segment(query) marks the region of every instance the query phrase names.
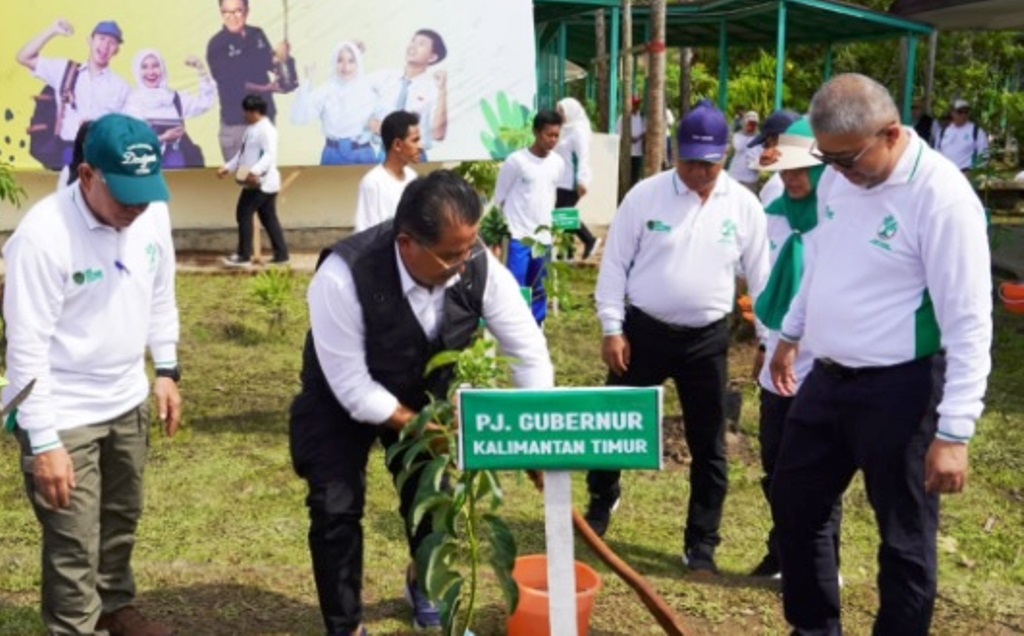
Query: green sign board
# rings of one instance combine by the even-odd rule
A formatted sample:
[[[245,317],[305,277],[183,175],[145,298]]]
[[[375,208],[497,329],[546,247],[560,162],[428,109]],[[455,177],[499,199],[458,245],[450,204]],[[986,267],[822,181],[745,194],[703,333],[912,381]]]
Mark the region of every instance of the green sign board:
[[[605,387],[538,390],[467,389],[458,393],[460,467],[471,470],[487,469],[508,470],[660,469],[662,465],[662,388]]]
[[[552,213],[552,221],[553,227],[559,230],[576,230],[580,229],[581,223],[579,210],[576,208],[555,208]]]

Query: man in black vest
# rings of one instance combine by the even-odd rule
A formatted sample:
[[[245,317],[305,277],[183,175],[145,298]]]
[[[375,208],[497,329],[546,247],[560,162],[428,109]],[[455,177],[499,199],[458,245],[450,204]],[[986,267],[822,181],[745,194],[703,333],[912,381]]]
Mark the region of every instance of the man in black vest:
[[[298,474],[309,482],[310,548],[322,615],[329,636],[363,635],[361,596],[363,553],[362,517],[365,503],[366,465],[372,443],[379,438],[385,449],[398,440],[399,432],[428,402],[428,393],[444,398],[451,380],[451,370],[439,370],[424,378],[426,362],[438,351],[463,349],[470,344],[482,317],[506,355],[518,360],[512,371],[516,387],[545,388],[553,385],[553,373],[546,342],[510,273],[496,261],[477,236],[482,212],[479,196],[459,175],[441,169],[411,183],[402,195],[395,218],[346,239],[323,253],[308,293],[311,327],[304,351],[301,392],[291,407],[290,439],[293,464]],[[406,595],[414,610],[414,627],[439,626],[439,615],[413,580],[413,567],[406,574]],[[405,525],[411,555],[431,531],[428,519],[415,528]],[[407,521],[418,481],[409,478],[400,492],[400,513]],[[387,467],[396,476],[401,465],[396,461]]]

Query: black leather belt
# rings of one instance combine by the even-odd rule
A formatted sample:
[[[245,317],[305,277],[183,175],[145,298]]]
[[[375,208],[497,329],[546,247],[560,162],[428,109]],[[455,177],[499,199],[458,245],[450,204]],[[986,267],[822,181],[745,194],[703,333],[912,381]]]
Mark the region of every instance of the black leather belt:
[[[326,138],[326,146],[333,148],[340,148],[347,145],[350,149],[358,149],[371,146],[369,142],[363,143],[355,142],[350,139],[334,139]]]
[[[917,362],[919,360],[912,360],[907,362],[889,366],[850,367],[839,363],[829,358],[817,358],[814,365],[829,375],[843,379],[849,379],[867,376],[891,370]]]

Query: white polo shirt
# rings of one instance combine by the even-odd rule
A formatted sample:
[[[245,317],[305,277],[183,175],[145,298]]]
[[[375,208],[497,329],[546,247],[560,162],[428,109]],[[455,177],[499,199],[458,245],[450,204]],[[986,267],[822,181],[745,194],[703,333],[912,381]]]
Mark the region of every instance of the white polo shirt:
[[[437,140],[433,139],[433,120],[440,94],[437,82],[435,67],[430,67],[422,73],[410,79],[405,78],[405,69],[378,71],[368,76],[378,96],[375,118],[381,120],[389,114],[399,109],[419,115],[419,126],[422,133],[421,143],[423,150],[429,150]],[[400,103],[403,87],[408,82],[404,103]]]
[[[27,432],[34,451],[43,452],[60,445],[58,432],[111,419],[142,403],[150,390],[143,359],[147,344],[158,366],[176,365],[179,324],[174,285],[175,261],[168,210],[165,203],[154,203],[127,228],[120,230],[101,224],[88,208],[77,183],[41,200],[29,211],[3,249],[7,272],[3,306],[8,338],[7,371],[11,384],[3,392],[5,403],[33,379],[37,380],[31,395],[19,406],[18,426]]]
[[[686,187],[674,169],[644,179],[628,192],[612,222],[598,277],[596,295],[599,317],[606,335],[620,333],[628,303],[661,321],[675,326],[702,327],[720,319],[732,311],[735,301],[735,278],[737,270],[745,272],[751,296],[756,298],[766,283],[769,271],[765,213],[753,194],[722,171],[707,201],[702,203],[699,195]]]
[[[991,366],[989,350],[992,335],[990,258],[984,209],[967,180],[956,167],[920,140],[910,127],[902,129],[911,139],[888,180],[870,189],[854,186],[833,169],[827,169],[818,185],[819,223],[807,244],[810,257],[801,287],[782,326],[783,337],[809,347],[817,355],[851,367],[892,366],[935,353],[940,346],[946,350],[947,366],[943,400],[939,406],[939,438],[966,441],[973,435]]]
[[[242,145],[238,153],[227,162],[226,166],[229,173],[234,174],[240,166],[249,166],[251,173],[260,177],[260,190],[265,193],[271,194],[279,192],[281,185],[281,177],[277,165],[278,141],[278,132],[268,117],[264,116],[257,122],[248,126],[244,132]]]
[[[339,403],[358,421],[370,424],[381,424],[392,416],[399,404],[398,399],[371,376],[366,362],[365,325],[351,269],[340,256],[331,253],[317,271],[307,291],[312,332],[318,359],[327,381]],[[483,254],[489,260],[483,298],[483,316],[504,354],[516,360],[512,367],[512,378],[515,387],[540,389],[553,387],[554,373],[545,338],[521,296],[518,285],[510,272],[488,251]],[[395,253],[404,296],[427,337],[434,339],[444,319],[444,304],[447,288],[459,281],[458,274],[445,285],[425,289],[412,278],[401,259],[396,247]]]
[[[535,238],[546,245],[551,243],[550,231],[537,232],[538,227],[552,225],[552,212],[555,206],[557,185],[567,169],[565,161],[555,151],[542,158],[525,148],[512,153],[500,167],[494,198],[504,213],[513,239]]]
[[[355,231],[359,232],[369,228],[394,217],[397,211],[397,207],[406,186],[417,178],[417,173],[406,165],[403,169],[403,179],[395,178],[382,164],[377,164],[360,180],[355,218]]]
[[[944,131],[940,130],[936,133],[938,137],[936,148],[961,170],[972,169],[976,157],[980,159],[988,149],[988,142],[987,133],[973,122],[967,122],[964,126],[958,127],[952,124],[946,127]]]
[[[74,88],[74,105],[64,109],[59,136],[64,141],[73,142],[82,122],[95,120],[107,114],[121,112],[125,104],[130,91],[128,84],[108,67],[94,73],[89,68],[88,64],[81,64]],[[58,107],[62,105],[61,94],[61,86],[69,60],[60,58],[51,58],[39,57],[33,74],[50,86],[57,93]]]

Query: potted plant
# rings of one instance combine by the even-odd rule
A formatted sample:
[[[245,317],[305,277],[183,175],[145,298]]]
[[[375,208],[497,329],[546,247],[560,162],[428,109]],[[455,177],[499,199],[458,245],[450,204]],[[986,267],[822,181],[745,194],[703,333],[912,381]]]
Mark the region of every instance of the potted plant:
[[[516,556],[516,544],[509,526],[496,513],[505,498],[498,476],[493,470],[460,470],[457,455],[457,425],[454,396],[459,387],[495,388],[509,359],[496,355],[496,342],[479,336],[472,345],[463,351],[448,351],[437,354],[427,366],[427,375],[443,365],[455,365],[455,378],[447,399],[431,401],[402,432],[400,440],[387,451],[387,462],[402,456],[402,469],[395,484],[400,490],[407,480],[419,475],[418,489],[409,515],[413,527],[430,514],[434,529],[414,555],[418,584],[440,607],[445,636],[469,634],[480,604],[482,568],[490,567],[499,583],[509,615],[518,605],[518,588],[512,577]]]

